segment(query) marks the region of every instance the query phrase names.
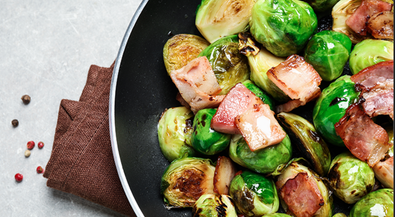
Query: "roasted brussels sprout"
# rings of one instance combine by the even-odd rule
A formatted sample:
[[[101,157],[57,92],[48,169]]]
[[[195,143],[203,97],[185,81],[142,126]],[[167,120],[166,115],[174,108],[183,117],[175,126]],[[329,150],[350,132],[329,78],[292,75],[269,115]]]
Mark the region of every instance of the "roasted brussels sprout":
[[[257,1],[252,9],[252,13],[250,21],[250,31],[255,39],[274,55],[282,57],[286,57],[299,52],[303,49],[311,35],[316,31],[318,22],[316,15],[310,5],[305,2],[297,0],[257,0]]]
[[[228,1],[222,0],[202,0],[197,10],[195,24],[200,32],[211,44],[220,38],[231,35],[236,34],[244,30],[248,24],[251,14],[251,10],[256,0],[232,0]]]
[[[335,195],[346,203],[349,204],[353,204],[361,198],[370,192],[371,192],[375,183],[375,176],[373,171],[366,162],[360,160],[355,157],[349,152],[345,152],[338,155],[333,159],[328,175],[328,179],[331,187],[334,191]]]
[[[292,217],[290,215],[282,213],[272,213],[274,214],[269,214],[263,216],[265,217]]]
[[[193,207],[192,212],[194,217],[237,217],[236,209],[235,208],[229,196],[228,195],[212,194],[204,194],[196,201]]]
[[[375,216],[386,217],[390,217],[394,216],[393,209],[394,204],[393,201],[394,196],[393,193],[393,189],[384,188],[386,189],[380,189],[372,192],[368,194],[356,203],[351,209],[349,217],[371,217]]]
[[[344,66],[348,60],[351,51],[352,43],[351,41],[345,34],[329,30],[325,30],[318,33],[314,35],[308,43],[305,50],[304,56],[305,60],[313,66],[315,70],[319,73],[321,78],[326,81],[331,81],[337,78],[342,74]]]
[[[317,100],[315,106],[313,110],[313,122],[316,129],[324,139],[328,143],[339,146],[345,146],[342,140],[336,133],[334,125],[343,117],[347,109],[351,104],[355,103],[358,99],[359,92],[356,91],[354,87],[355,83],[351,81],[350,76],[346,75],[340,77],[321,92],[323,93],[320,96]]]
[[[367,39],[359,43],[355,45],[355,46],[351,52],[349,62],[350,67],[352,74],[356,74],[363,69],[376,64],[384,61],[393,60],[394,53],[393,52],[393,42],[383,40]]]
[[[292,148],[290,139],[288,135],[284,138],[282,142],[276,145],[270,146],[263,149],[252,152],[244,139],[241,135],[236,134],[232,138],[230,145],[229,151],[229,155],[232,160],[238,164],[244,167],[256,172],[265,174],[270,173],[275,171],[278,166],[282,164],[286,164],[291,158],[292,154]]]
[[[241,213],[246,216],[260,216],[277,212],[279,205],[279,200],[277,195],[277,191],[273,181],[261,175],[248,171],[243,171],[242,173],[234,177],[231,183],[230,188],[230,195],[232,198],[239,213]]]
[[[275,103],[273,99],[257,86],[252,82],[249,80],[247,80],[241,83],[245,86],[258,97],[266,104],[268,104],[271,110],[274,111],[275,111]]]
[[[160,147],[163,154],[167,160],[172,161],[175,159],[185,156],[195,156],[195,151],[192,147],[191,138],[193,130],[192,125],[194,115],[192,111],[185,107],[174,107],[165,110],[162,114],[158,124],[158,138]]]
[[[218,132],[214,130],[210,127],[211,120],[216,112],[217,109],[213,108],[203,109],[198,111],[195,116],[193,122],[192,144],[195,149],[201,153],[207,155],[213,155],[218,153],[222,151],[227,148],[230,142],[232,134],[226,134]]]
[[[198,56],[209,44],[206,40],[198,36],[190,34],[178,34],[169,39],[165,44],[163,50],[163,57],[165,66],[168,74],[170,75],[171,71],[179,69],[186,65],[190,61]]]
[[[278,120],[286,130],[289,135],[296,140],[296,143],[304,156],[311,162],[315,171],[321,176],[325,176],[329,169],[331,161],[331,157],[330,152],[325,142],[319,135],[316,131],[313,125],[308,121],[302,117],[295,114],[282,112],[277,115]]]
[[[206,56],[210,63],[214,72],[218,82],[222,90],[220,94],[225,95],[236,84],[244,81],[249,79],[250,72],[249,71],[248,61],[246,57],[239,53],[238,44],[238,35],[232,35],[220,39],[216,41],[210,45],[198,55],[200,56]]]
[[[336,214],[331,217],[347,217],[347,215],[343,213],[336,213]]]
[[[333,7],[339,0],[306,0],[312,7],[319,18],[324,16],[330,13]]]
[[[212,163],[211,160],[207,159],[192,157],[186,157],[184,158],[180,158],[173,161],[171,163],[165,171],[161,180],[161,192],[164,197],[165,204],[168,209],[173,208],[192,207],[202,194],[206,194],[213,193],[213,180],[215,168]]]
[[[332,215],[332,207],[333,199],[331,196],[329,191],[324,183],[316,173],[301,163],[304,160],[298,159],[293,159],[281,172],[281,174],[277,177],[276,186],[279,193],[280,201],[282,206],[287,212],[295,215],[296,216],[315,216],[324,217]]]

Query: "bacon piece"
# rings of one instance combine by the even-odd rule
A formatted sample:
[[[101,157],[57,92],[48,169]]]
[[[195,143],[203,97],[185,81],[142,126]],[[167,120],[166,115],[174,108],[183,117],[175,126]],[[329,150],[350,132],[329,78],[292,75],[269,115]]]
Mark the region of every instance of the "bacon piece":
[[[389,39],[393,40],[394,30],[393,23],[393,19],[394,13],[390,11],[385,11],[374,14],[370,17],[368,21],[367,26],[368,30],[374,38],[381,39]]]
[[[235,176],[236,172],[236,168],[232,160],[225,156],[219,156],[217,160],[217,162],[214,175],[214,192],[218,194],[230,195],[229,194],[229,187],[232,180]]]
[[[375,175],[375,176],[384,186],[389,188],[393,188],[393,166],[394,168],[393,160],[393,156],[389,158],[388,157],[385,161],[381,161],[376,164],[373,168]]]
[[[235,124],[235,118],[250,108],[251,108],[256,104],[263,104],[262,100],[254,94],[247,88],[242,84],[238,83],[231,89],[222,101],[217,110],[215,115],[213,117],[211,123],[211,128],[219,132],[230,134],[238,134],[240,133]]]
[[[296,106],[301,106],[306,104],[310,100],[314,99],[320,89],[319,86],[322,80],[318,73],[310,64],[305,61],[303,57],[302,57],[295,54],[290,56],[283,62],[267,71],[267,75],[270,80],[274,83],[286,94],[293,100],[297,100],[296,102],[292,102],[291,106],[284,106],[292,109]],[[291,110],[285,109],[289,112]]]
[[[374,123],[371,119],[360,107],[360,103],[355,103],[350,106],[346,111],[345,115],[335,125],[335,129],[337,134],[341,137],[344,142],[345,146],[349,149],[352,154],[359,159],[368,163],[371,168],[382,159],[384,158],[386,153],[390,147],[388,141],[389,137],[385,129],[378,125]]]
[[[172,80],[178,88],[183,99],[191,106],[191,110],[195,113],[201,109],[211,106],[213,106],[213,101],[216,101],[211,98],[221,92],[221,90],[211,66],[206,57],[198,57],[189,62],[188,64],[180,69],[171,71],[171,75]]]
[[[306,103],[301,101],[298,99],[294,100],[291,100],[283,104],[276,106],[276,113],[287,112],[289,112],[296,108],[297,108],[306,104]],[[316,92],[312,93],[310,97],[306,101],[308,102],[313,100],[319,97],[321,93],[321,90],[319,89],[317,89]]]
[[[380,12],[387,11],[391,11],[392,6],[393,5],[379,0],[363,0],[361,4],[357,9],[346,21],[346,25],[352,29],[352,30],[360,35],[365,36],[367,33],[367,22],[370,17],[375,14]]]
[[[265,104],[255,104],[253,108],[249,108],[248,110],[241,114],[236,117],[235,122],[237,127],[243,136],[249,147],[251,151],[255,151],[273,145],[280,143],[284,139],[286,135],[284,131],[274,116],[274,112],[270,110],[269,105]]]
[[[297,217],[309,217],[314,215],[324,204],[324,200],[315,181],[310,177],[305,172],[301,172],[296,175],[294,179],[288,179],[284,186],[280,190],[280,195],[283,200],[287,205],[289,210]]]
[[[368,91],[362,91],[362,97],[366,100],[362,103],[365,113],[371,117],[374,117],[380,115],[389,115],[393,120],[394,116],[393,107],[394,107],[393,102],[394,98],[393,79],[388,79],[390,80],[383,83],[378,84]]]
[[[362,85],[369,89],[370,88],[374,87],[377,83],[386,81],[388,79],[393,79],[394,75],[393,76],[394,70],[393,60],[389,60],[391,61],[386,61],[378,63],[372,66],[366,68],[354,75],[349,78],[355,83],[357,83]]]

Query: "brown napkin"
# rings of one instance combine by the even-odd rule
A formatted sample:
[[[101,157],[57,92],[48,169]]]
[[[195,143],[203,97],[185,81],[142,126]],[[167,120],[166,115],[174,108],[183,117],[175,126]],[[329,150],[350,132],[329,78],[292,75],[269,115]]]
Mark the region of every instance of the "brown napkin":
[[[135,216],[121,185],[115,165],[112,152],[109,131],[109,124],[108,113],[110,85],[114,64],[109,68],[105,68],[92,65],[89,70],[87,81],[82,93],[79,101],[73,101],[65,99],[61,100],[59,111],[52,152],[51,156],[45,170],[44,177],[48,178],[47,185],[52,188],[73,194],[102,205],[124,214],[131,216]]]

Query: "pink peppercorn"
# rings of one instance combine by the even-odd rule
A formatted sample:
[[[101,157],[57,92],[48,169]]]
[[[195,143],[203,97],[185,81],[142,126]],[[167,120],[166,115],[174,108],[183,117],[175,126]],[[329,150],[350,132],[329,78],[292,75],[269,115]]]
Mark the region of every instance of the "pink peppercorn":
[[[40,166],[38,166],[36,170],[38,174],[39,173],[40,174],[44,172],[44,169]]]
[[[15,174],[15,179],[17,182],[21,182],[23,179],[23,175],[19,173]]]
[[[38,145],[37,143],[39,149],[42,149],[44,146],[44,144],[41,140],[39,143],[38,141]]]
[[[35,142],[33,141],[29,141],[27,144],[27,149],[32,150],[35,146]]]

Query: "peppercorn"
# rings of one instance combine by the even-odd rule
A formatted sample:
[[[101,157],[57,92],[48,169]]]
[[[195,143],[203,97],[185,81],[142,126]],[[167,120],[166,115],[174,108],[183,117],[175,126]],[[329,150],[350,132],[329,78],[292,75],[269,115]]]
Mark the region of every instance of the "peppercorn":
[[[15,174],[15,179],[17,182],[21,182],[23,179],[23,175],[19,173]]]
[[[27,144],[27,148],[28,150],[32,150],[35,146],[35,142],[33,141],[29,141]]]
[[[39,174],[43,173],[44,169],[40,166],[38,166],[36,170],[38,174],[39,172]]]
[[[39,142],[38,143],[38,148],[41,149],[44,147],[44,143],[41,141]]]
[[[19,125],[19,121],[17,119],[13,119],[12,122],[11,122],[13,127],[17,127]]]
[[[31,99],[32,98],[28,95],[23,95],[21,98],[24,104],[26,105],[30,103]]]
[[[30,156],[31,155],[31,151],[30,150],[26,150],[24,154],[26,158]]]

